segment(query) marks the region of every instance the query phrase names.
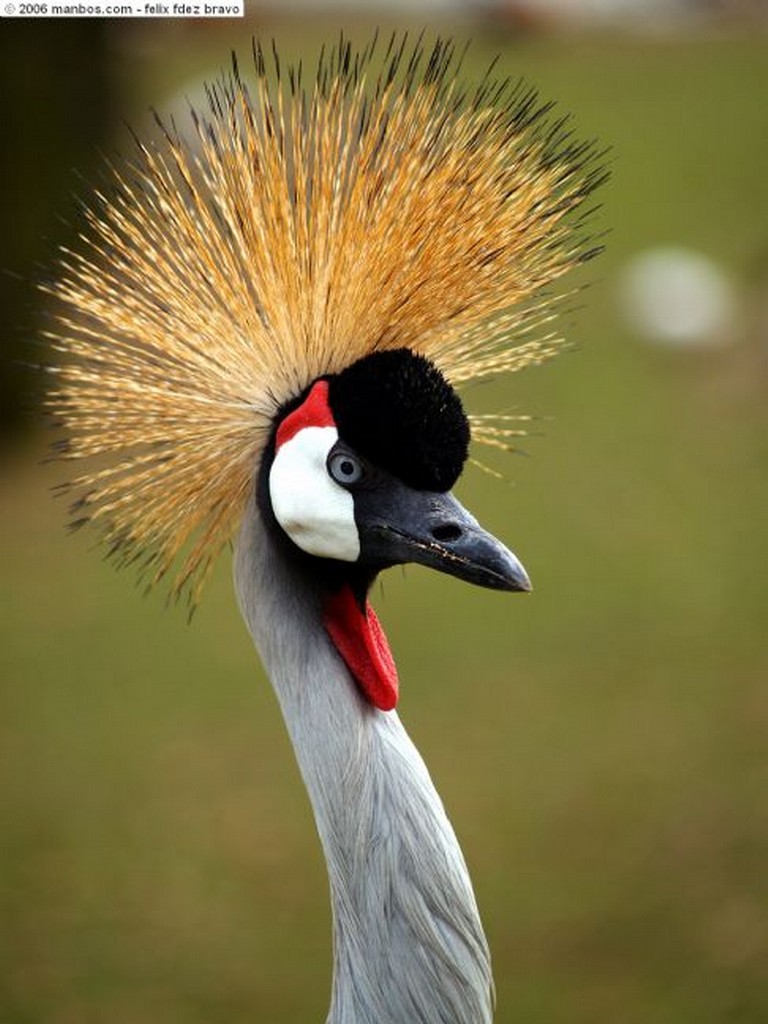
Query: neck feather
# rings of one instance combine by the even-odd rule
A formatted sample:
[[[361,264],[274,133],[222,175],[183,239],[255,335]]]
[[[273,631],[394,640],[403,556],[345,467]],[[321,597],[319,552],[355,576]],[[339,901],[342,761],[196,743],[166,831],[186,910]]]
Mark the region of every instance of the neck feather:
[[[380,712],[364,700],[322,627],[320,593],[273,542],[252,499],[236,548],[235,577],[239,605],[278,697],[313,809],[329,872],[334,928],[334,982],[329,1024],[486,1024],[491,1020],[493,995],[489,955],[463,855],[425,766],[395,712]]]

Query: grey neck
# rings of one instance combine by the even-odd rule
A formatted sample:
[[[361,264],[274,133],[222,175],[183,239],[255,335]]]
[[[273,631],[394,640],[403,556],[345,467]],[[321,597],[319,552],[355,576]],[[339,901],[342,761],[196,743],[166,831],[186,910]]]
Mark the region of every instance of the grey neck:
[[[334,979],[328,1024],[487,1024],[492,1018],[493,990],[489,954],[466,866],[458,842],[424,764],[395,712],[381,713],[364,700],[323,629],[319,594],[292,567],[270,538],[252,498],[236,545],[235,582],[241,610],[279,699],[313,809],[328,868],[334,924]]]

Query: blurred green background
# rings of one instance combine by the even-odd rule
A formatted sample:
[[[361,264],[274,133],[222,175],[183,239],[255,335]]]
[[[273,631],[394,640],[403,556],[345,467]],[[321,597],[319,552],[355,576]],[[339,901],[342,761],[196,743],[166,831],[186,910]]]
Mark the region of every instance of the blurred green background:
[[[568,31],[462,21],[435,27],[475,39],[466,72],[477,72],[497,50],[505,73],[523,75],[574,115],[577,132],[612,146],[612,178],[602,195],[608,251],[585,275],[591,283],[565,327],[576,348],[545,367],[465,394],[469,408],[520,410],[538,416],[523,455],[494,459],[504,482],[470,467],[459,489],[460,497],[521,556],[535,583],[530,599],[484,592],[415,568],[386,575],[374,598],[398,659],[402,684],[401,715],[427,760],[465,849],[494,956],[500,1022],[567,1024],[758,1022],[768,1021],[768,410],[768,36],[737,23],[682,32]],[[234,605],[228,564],[222,564],[193,623],[104,564],[88,536],[66,537],[64,507],[48,494],[66,468],[40,464],[48,442],[35,411],[36,376],[9,362],[43,320],[31,283],[54,266],[54,250],[79,224],[72,191],[87,195],[101,149],[129,149],[121,118],[142,130],[149,103],[167,111],[173,96],[225,64],[232,46],[246,56],[252,32],[275,36],[283,49],[312,56],[342,23],[295,18],[239,22],[3,23],[3,102],[14,116],[6,141],[4,363],[6,428],[0,476],[0,1024],[304,1023],[325,1020],[330,986],[330,925],[325,873],[309,810],[274,699]],[[666,243],[691,247],[715,260],[732,285],[735,309],[718,344],[678,347],[644,342],[627,328],[618,297],[628,259]]]

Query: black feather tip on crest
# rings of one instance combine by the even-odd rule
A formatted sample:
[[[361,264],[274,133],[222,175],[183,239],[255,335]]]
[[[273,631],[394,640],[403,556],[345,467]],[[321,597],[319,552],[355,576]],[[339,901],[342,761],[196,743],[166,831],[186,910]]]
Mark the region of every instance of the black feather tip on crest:
[[[340,437],[362,456],[416,489],[446,492],[453,486],[460,475],[468,454],[470,435],[469,424],[459,396],[432,362],[408,349],[373,352],[329,378],[329,400]]]

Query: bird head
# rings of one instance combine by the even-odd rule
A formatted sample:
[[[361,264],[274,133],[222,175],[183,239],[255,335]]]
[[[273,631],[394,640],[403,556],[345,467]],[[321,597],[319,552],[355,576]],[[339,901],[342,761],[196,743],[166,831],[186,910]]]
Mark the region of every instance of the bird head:
[[[357,52],[346,38],[320,56],[313,82],[304,83],[300,66],[283,70],[276,51],[272,68],[256,42],[251,83],[237,66],[207,89],[208,110],[192,110],[193,140],[162,124],[158,140],[141,143],[129,167],[113,170],[114,188],[101,190],[77,252],[65,252],[53,293],[61,312],[50,338],[60,356],[47,406],[68,433],[59,454],[84,466],[64,487],[73,494],[72,525],[93,525],[118,563],[137,566],[150,586],[174,572],[171,590],[195,607],[211,567],[239,528],[257,477],[259,507],[288,551],[326,586],[326,627],[338,646],[385,650],[365,603],[370,582],[386,566],[413,560],[484,586],[528,590],[527,575],[511,553],[483,530],[451,494],[472,440],[509,450],[521,429],[510,417],[466,415],[455,389],[540,363],[558,352],[561,339],[552,326],[562,276],[598,250],[584,229],[586,199],[604,176],[592,143],[577,143],[565,119],[553,120],[532,89],[488,72],[474,88],[462,82],[460,55],[450,41],[423,42],[396,35],[383,45],[375,38]]]
[[[338,374],[318,380],[278,418],[271,452],[267,456],[269,502],[273,517],[294,545],[309,556],[355,567],[357,579],[370,579],[379,571],[396,564],[419,563],[479,585],[502,590],[528,591],[531,583],[515,555],[483,529],[451,493],[467,458],[471,429],[459,397],[432,362],[404,348],[368,355]]]
[[[471,430],[459,396],[431,361],[405,348],[369,354],[335,375],[319,379],[278,415],[272,439],[265,454],[258,493],[264,519],[273,522],[322,591],[326,629],[370,702],[387,711],[397,701],[397,678],[385,639],[367,599],[368,588],[378,572],[396,564],[419,563],[482,586],[509,591],[530,591],[528,576],[515,555],[484,529],[450,492],[465,465]],[[375,657],[384,647],[386,658]]]

